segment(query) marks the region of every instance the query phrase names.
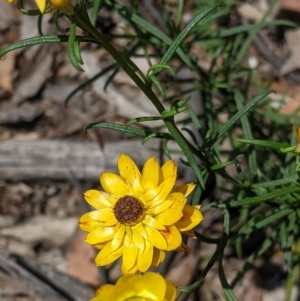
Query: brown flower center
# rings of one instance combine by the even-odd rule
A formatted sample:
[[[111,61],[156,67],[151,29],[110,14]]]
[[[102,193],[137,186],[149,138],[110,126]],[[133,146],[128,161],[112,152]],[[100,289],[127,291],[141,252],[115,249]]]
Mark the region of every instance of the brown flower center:
[[[144,209],[145,209],[142,203],[136,198],[135,197],[126,195],[126,196],[119,198],[115,205],[114,209],[114,213],[116,218],[121,224],[125,224],[130,225],[135,224],[142,220],[144,216]]]

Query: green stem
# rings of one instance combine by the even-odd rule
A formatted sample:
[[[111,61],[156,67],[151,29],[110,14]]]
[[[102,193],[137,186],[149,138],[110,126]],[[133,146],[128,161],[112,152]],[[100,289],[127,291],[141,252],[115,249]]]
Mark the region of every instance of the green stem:
[[[77,9],[75,12],[74,17],[78,26],[92,37],[99,43],[101,44],[104,49],[108,51],[117,62],[136,84],[144,93],[149,99],[161,115],[166,110],[160,101],[148,85],[144,83],[141,79],[128,63],[122,56],[104,36],[93,27],[91,23],[86,20],[80,13]],[[185,155],[191,167],[194,171],[197,178],[203,190],[204,188],[204,181],[199,168],[193,154],[192,153],[185,138],[175,125],[173,118],[169,117],[170,118],[164,118],[163,120],[171,135],[177,143]]]
[[[228,210],[224,210],[224,230],[223,234],[215,251],[211,258],[205,267],[196,281],[190,285],[185,287],[177,287],[177,291],[182,292],[180,296],[177,301],[186,301],[191,293],[199,289],[203,282],[207,274],[212,267],[215,263],[222,255],[226,246],[229,236],[229,223],[230,219]]]
[[[218,245],[215,252],[214,253],[206,266],[203,270],[198,278],[195,282],[188,286],[184,287],[177,287],[177,291],[182,292],[180,296],[177,301],[183,301],[187,300],[190,294],[198,289],[202,284],[207,274],[219,257],[226,245],[228,238],[228,236],[224,233],[219,244]]]

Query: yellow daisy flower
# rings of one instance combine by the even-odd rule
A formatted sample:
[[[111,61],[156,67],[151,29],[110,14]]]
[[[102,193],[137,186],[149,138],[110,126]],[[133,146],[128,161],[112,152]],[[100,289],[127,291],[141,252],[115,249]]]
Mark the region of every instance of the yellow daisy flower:
[[[111,172],[103,172],[100,176],[100,181],[104,191],[88,190],[84,195],[87,202],[97,210],[86,213],[79,219],[79,225],[82,230],[89,232],[86,238],[86,243],[93,245],[101,250],[95,258],[96,265],[101,266],[109,265],[123,255],[121,270],[123,274],[132,274],[137,271],[146,272],[150,266],[158,266],[164,259],[166,251],[186,251],[187,247],[182,242],[182,234],[194,236],[193,228],[200,223],[203,218],[198,206],[192,206],[186,205],[187,197],[196,186],[192,183],[178,187],[174,187],[177,176],[177,167],[174,161],[169,160],[161,167],[153,156],[146,161],[141,173],[132,158],[122,153],[118,159],[118,164],[119,175]]]
[[[165,280],[160,274],[149,272],[143,275],[127,275],[123,276],[117,281],[116,285],[107,284],[100,286],[96,292],[96,296],[89,301],[124,301],[128,300],[135,301],[141,300],[146,301],[174,301],[176,297],[176,290],[174,285],[172,282]]]
[[[296,153],[300,152],[300,126],[297,126],[295,129],[295,137],[296,135],[297,142],[294,152],[298,152]]]
[[[47,6],[49,5],[49,11],[54,11],[59,10],[68,15],[74,14],[74,8],[71,4],[71,0],[35,0],[35,2],[38,7],[41,13],[45,13],[46,11]],[[14,1],[12,0],[7,0],[8,3],[12,3]]]

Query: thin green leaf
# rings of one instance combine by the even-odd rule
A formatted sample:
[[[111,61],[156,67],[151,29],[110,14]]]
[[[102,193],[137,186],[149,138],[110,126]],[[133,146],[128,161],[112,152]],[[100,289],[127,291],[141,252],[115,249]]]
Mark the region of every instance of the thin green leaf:
[[[256,150],[252,149],[248,157],[250,174],[251,178],[252,179],[257,176],[258,167],[257,165]],[[241,122],[244,134],[246,139],[253,139],[251,128],[247,117],[246,114],[245,115],[241,117]],[[236,105],[238,110],[242,110],[245,100],[241,93],[239,91],[235,91],[235,99]]]
[[[188,133],[191,138],[193,143],[196,145],[198,144],[198,142],[195,135],[192,130],[188,129],[190,128],[183,127],[185,128],[181,128],[181,130],[186,132],[187,133]]]
[[[225,276],[225,274],[222,266],[222,262],[223,256],[220,256],[219,259],[219,277],[222,287],[223,290],[227,300],[230,301],[238,301],[229,285]]]
[[[143,122],[147,122],[152,121],[162,120],[163,119],[159,116],[146,116],[144,117],[140,117],[134,118],[129,120],[126,124],[127,127],[135,123]]]
[[[93,7],[92,12],[90,17],[90,21],[93,26],[95,26],[98,14],[100,10],[101,6],[103,6],[104,2],[103,0],[94,0],[93,5]]]
[[[157,69],[165,69],[172,70],[172,68],[170,66],[161,64],[157,64],[150,66],[147,71],[147,77],[149,76],[151,72]]]
[[[257,146],[264,147],[273,149],[278,150],[280,150],[289,147],[289,145],[284,143],[280,143],[272,141],[265,140],[245,139],[237,139],[237,141],[242,143]]]
[[[242,228],[241,229],[238,233],[241,234],[249,234],[253,232],[255,230],[260,229],[273,223],[274,222],[278,221],[282,218],[292,213],[292,209],[288,208],[281,210],[259,221],[257,221],[251,226],[248,225]]]
[[[75,23],[71,23],[70,29],[68,37],[68,43],[67,50],[68,56],[70,61],[74,67],[76,69],[79,71],[83,71],[83,70],[80,65],[81,64],[79,60],[78,62],[78,55],[77,51],[78,51],[76,44],[76,30],[77,24]]]
[[[244,198],[243,200],[235,200],[220,204],[216,206],[216,207],[224,209],[227,208],[231,208],[243,206],[253,206],[265,201],[266,201],[290,194],[298,192],[300,192],[300,187],[298,186],[293,186],[289,187],[286,187],[279,189],[273,191],[262,195],[260,196]]]
[[[271,187],[282,186],[286,184],[291,183],[296,180],[298,179],[298,175],[294,175],[287,178],[270,181],[262,183],[257,183],[251,184],[251,187],[256,188],[267,188]]]
[[[192,30],[198,23],[199,22],[209,14],[221,6],[219,5],[213,5],[209,7],[208,7],[202,11],[193,19],[189,22],[189,23],[180,34],[179,34],[161,59],[160,64],[165,65],[166,65],[173,56],[179,46]],[[157,69],[153,72],[155,75],[159,73],[161,69]]]
[[[250,110],[252,109],[252,107],[256,105],[259,101],[263,99],[273,91],[268,91],[260,94],[255,97],[247,104],[232,117],[222,128],[218,131],[216,139],[218,140],[222,138],[226,133],[233,125],[236,122]]]
[[[28,47],[40,44],[53,43],[63,42],[67,42],[68,40],[68,36],[62,35],[57,35],[53,36],[42,36],[25,39],[12,44],[0,50],[0,58],[4,56],[7,53],[11,51],[25,47]]]
[[[220,238],[210,238],[203,235],[195,231],[194,232],[196,236],[199,241],[204,242],[208,244],[218,244],[220,242]]]
[[[82,84],[72,91],[67,97],[65,101],[65,105],[67,105],[71,98],[77,93],[94,82],[99,78],[103,76],[110,71],[115,68],[116,68],[117,64],[115,62],[104,69]]]
[[[149,80],[156,85],[156,86],[164,99],[166,98],[166,94],[164,89],[161,84],[157,78],[154,74],[152,74],[147,77],[148,79]]]
[[[86,131],[93,128],[103,128],[118,131],[123,133],[132,135],[136,136],[147,137],[147,136],[152,134],[153,132],[149,131],[151,130],[139,129],[135,128],[126,126],[127,125],[122,125],[110,123],[102,122],[98,122],[96,123],[92,123],[86,126],[84,129]]]
[[[172,158],[170,152],[168,148],[168,144],[169,140],[165,139],[163,142],[162,147],[164,153],[167,157],[168,158],[171,160]]]
[[[220,31],[213,34],[209,37],[204,37],[203,40],[209,38],[209,39],[222,38],[234,35],[245,32],[249,32],[271,26],[282,26],[293,27],[295,28],[299,26],[294,22],[293,22],[286,20],[272,20],[274,21],[262,22],[254,24],[245,25],[233,27],[234,28],[220,30]]]

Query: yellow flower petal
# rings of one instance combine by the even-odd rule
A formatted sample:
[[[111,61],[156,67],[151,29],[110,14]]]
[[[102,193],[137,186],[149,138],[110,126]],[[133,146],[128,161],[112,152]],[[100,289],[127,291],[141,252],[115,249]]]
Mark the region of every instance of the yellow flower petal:
[[[300,142],[300,126],[297,126],[295,129],[295,135],[298,142]]]
[[[163,165],[161,169],[162,171],[164,181],[168,179],[169,178],[177,177],[177,167],[176,163],[172,160],[167,160]]]
[[[187,183],[189,184],[185,184],[178,187],[173,187],[175,188],[171,191],[174,192],[179,192],[181,193],[186,197],[194,190],[197,185],[193,183]]]
[[[182,235],[185,235],[193,238],[197,238],[197,236],[196,236],[194,231],[193,230],[190,230],[186,231],[180,231]]]
[[[133,193],[135,197],[137,197],[142,194],[144,190],[142,184],[141,174],[138,168],[133,160],[128,156],[124,154],[121,154],[118,159],[118,167],[120,175],[125,181],[127,183],[132,187]]]
[[[160,221],[156,219],[156,217],[154,218],[149,215],[146,215],[143,221],[143,224],[146,225],[150,226],[157,229],[158,230],[165,230],[164,224],[160,222]]]
[[[112,208],[104,208],[104,209],[93,211],[90,212],[90,216],[92,219],[96,221],[105,222],[113,218],[114,218],[114,214]]]
[[[170,281],[166,280],[167,288],[166,287],[165,299],[163,300],[171,301],[175,301],[177,293],[175,285]]]
[[[123,253],[123,260],[122,264],[123,266],[126,270],[130,270],[137,264],[136,259],[137,261],[138,249],[138,248],[136,244],[135,243],[134,236],[131,243],[127,246],[124,246]]]
[[[56,9],[60,10],[66,7],[70,4],[70,0],[49,0],[50,3],[52,7],[54,7]],[[39,0],[34,0],[37,1],[41,1]]]
[[[135,239],[135,242],[137,246],[138,247],[140,252],[143,252],[145,247],[145,240],[141,232],[139,227],[133,226],[131,230],[132,230],[132,234]]]
[[[158,186],[159,182],[160,167],[155,157],[150,157],[146,162],[144,165],[142,172],[142,184],[144,188],[145,191],[150,190]]]
[[[176,295],[176,291],[175,286],[172,282],[165,280],[159,273],[148,272],[142,275],[127,275],[123,276],[117,281],[115,285],[110,285],[106,284],[100,287],[96,292],[96,296],[91,300],[96,301],[123,301],[127,300],[134,301],[148,300],[157,301],[173,301]]]
[[[187,231],[194,228],[196,226],[203,220],[203,216],[199,209],[193,206],[187,205],[183,208],[183,215],[181,219],[175,224],[177,228],[181,231]]]
[[[166,199],[166,200],[155,206],[150,202],[148,204],[149,208],[145,207],[147,208],[147,214],[152,215],[156,215],[168,209],[174,202],[173,200]]]
[[[115,232],[115,234],[111,242],[111,251],[113,251],[117,249],[124,243],[125,231],[125,227],[124,225],[120,225],[119,229]]]
[[[126,231],[124,243],[124,246],[127,247],[131,244],[132,240],[132,234],[131,227],[129,226],[125,226],[125,231]]]
[[[125,268],[125,267],[122,263],[121,268],[121,270],[122,274],[126,275],[129,274],[135,274],[138,270],[138,265],[136,264],[129,270]],[[135,299],[131,299],[130,297],[130,301],[133,300]],[[122,299],[121,299],[122,301],[124,300]],[[122,295],[123,297],[123,294]]]
[[[65,7],[59,10],[64,14],[67,15],[73,15],[75,13],[74,8],[75,7],[71,4],[70,4]]]
[[[35,0],[35,4],[36,3],[38,7],[42,14],[43,13],[44,13],[46,9],[47,1],[45,0]]]
[[[102,227],[103,223],[98,221],[93,218],[93,213],[94,211],[86,213],[80,217],[79,222],[79,227],[84,231],[90,232],[100,227]]]
[[[137,296],[141,298],[145,298],[145,300],[152,300],[163,301],[167,287],[167,286],[166,282],[162,276],[156,273],[150,272],[148,272],[138,279],[135,285],[137,291],[139,291],[139,292]]]
[[[93,244],[93,248],[94,247],[97,249],[101,250],[106,246],[107,242],[103,242],[105,243]]]
[[[183,215],[182,210],[175,208],[170,208],[165,211],[155,216],[155,220],[156,220],[162,224],[165,225],[171,225],[175,223],[180,220],[180,219]]]
[[[294,152],[299,153],[300,151],[300,143],[297,143],[295,147]]]
[[[143,223],[140,223],[136,224],[133,228],[137,230],[141,234],[143,238],[147,240],[148,239],[148,235],[145,228],[142,224]]]
[[[12,0],[5,0],[9,3],[12,3],[14,1]]]
[[[167,242],[167,248],[164,250],[172,251],[170,250],[174,250],[180,246],[182,242],[182,238],[181,234],[176,227],[177,226],[171,225],[166,227],[166,230],[160,231],[161,233],[164,237]]]
[[[180,246],[173,251],[180,252],[187,252],[189,250],[188,246],[184,243],[182,242]]]
[[[179,192],[173,192],[169,194],[168,199],[173,201],[171,208],[178,209],[182,210],[184,207],[186,203],[187,199],[183,193]]]
[[[145,246],[144,251],[139,251],[137,260],[138,264],[138,270],[142,272],[146,272],[150,267],[152,263],[153,259],[153,245],[149,243],[146,239],[145,244]]]
[[[96,190],[89,190],[84,193],[84,197],[85,199],[88,203],[90,205],[96,209],[100,210],[109,207],[113,207],[117,200],[116,198],[106,193]]]
[[[115,196],[117,199],[126,195],[132,195],[132,191],[130,186],[118,175],[110,172],[103,172],[100,176],[100,181],[103,188],[106,192],[110,194]]]
[[[103,285],[97,289],[95,294],[96,296],[89,301],[108,301],[114,292],[115,288],[115,286],[110,284],[105,284]]]
[[[165,257],[165,251],[160,250],[156,248],[153,248],[153,256],[151,266],[157,267],[155,266],[157,266],[164,261]]]
[[[86,237],[85,242],[89,244],[96,244],[104,242],[110,240],[114,237],[115,233],[115,227],[104,227],[91,231]]]
[[[163,250],[167,248],[167,244],[165,239],[163,235],[162,236],[161,231],[158,231],[158,230],[147,225],[145,225],[145,229],[146,229],[148,235],[148,239],[150,243],[154,246],[159,249],[163,249]]]
[[[138,198],[141,200],[149,207],[148,201],[149,202],[151,202],[151,207],[156,206],[160,204],[165,201],[167,197],[170,193],[176,181],[176,177],[170,177],[165,181],[155,188],[145,192],[145,193]]]
[[[115,261],[116,260],[122,255],[123,251],[123,247],[121,247],[113,252],[111,250],[111,242],[108,242],[103,248],[97,255],[95,259],[95,262],[97,266],[102,266],[107,265]]]

